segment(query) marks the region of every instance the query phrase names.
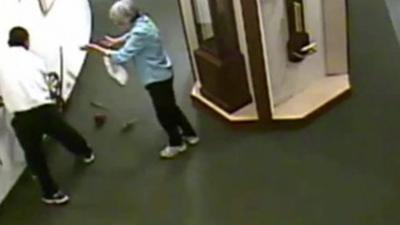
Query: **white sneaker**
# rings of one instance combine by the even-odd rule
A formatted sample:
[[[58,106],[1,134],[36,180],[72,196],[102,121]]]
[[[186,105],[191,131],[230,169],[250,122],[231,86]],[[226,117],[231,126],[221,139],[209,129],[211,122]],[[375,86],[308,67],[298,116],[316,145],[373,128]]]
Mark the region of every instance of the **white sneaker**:
[[[187,146],[184,144],[180,146],[167,146],[162,152],[161,150],[160,156],[163,158],[172,158],[174,157],[178,154],[187,150]]]
[[[91,155],[83,158],[83,162],[86,164],[90,164],[94,162],[96,158],[94,153],[91,153]]]
[[[42,197],[43,204],[44,203],[48,205],[63,205],[69,202],[70,199],[69,196],[60,191],[59,191],[51,196]]]
[[[197,136],[188,137],[190,136],[186,137],[183,137],[184,141],[188,143],[190,145],[196,145],[200,142],[200,138]]]

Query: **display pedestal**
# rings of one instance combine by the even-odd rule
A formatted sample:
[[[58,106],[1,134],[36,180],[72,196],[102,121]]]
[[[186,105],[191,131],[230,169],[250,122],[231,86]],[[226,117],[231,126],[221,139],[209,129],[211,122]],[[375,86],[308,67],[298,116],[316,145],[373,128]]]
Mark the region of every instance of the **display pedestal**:
[[[217,57],[203,50],[199,50],[195,52],[196,61],[199,66],[199,81],[202,85],[200,91],[204,97],[212,101],[227,112],[232,113],[253,101],[250,95],[246,76],[246,72],[243,55],[239,54],[233,54],[228,57],[220,58],[222,57]]]
[[[200,102],[213,110],[219,114],[224,118],[232,122],[247,122],[256,121],[258,120],[258,116],[256,107],[254,102],[250,103],[239,109],[238,110],[231,113],[226,112],[225,110],[201,94],[200,90],[200,86],[201,87],[199,82],[197,82],[194,86],[191,94],[194,98]]]
[[[347,0],[247,0],[233,1],[205,0],[180,0],[180,4],[195,77],[195,85],[192,92],[192,96],[228,120],[235,122],[258,120],[264,124],[276,120],[300,120],[305,119],[351,89],[349,76],[347,6]],[[229,65],[232,70],[218,71],[199,58],[198,49],[213,49],[220,45],[223,50],[229,44],[235,51],[225,51],[223,56],[228,57],[237,54],[242,56],[242,62]],[[246,96],[249,101],[244,101],[232,108],[224,106],[220,100],[202,89],[211,90],[224,98],[224,102],[234,102],[236,96]],[[216,40],[215,45],[211,45],[203,38],[203,34],[211,32],[200,28],[207,25],[213,28],[211,35]],[[195,15],[210,14],[212,19],[205,22]],[[242,64],[241,69],[236,69],[235,64]],[[231,80],[236,81],[235,85],[231,85]],[[207,1],[210,4],[199,4]]]
[[[307,118],[308,116],[317,111],[323,107],[328,103],[349,91],[351,89],[348,75],[338,75],[336,76],[329,76],[322,78],[318,81],[311,85],[309,87],[292,98],[276,106],[273,115],[273,120],[295,120]]]
[[[298,120],[306,118],[351,89],[349,75],[346,12],[346,0],[326,0],[322,1],[300,0],[289,0],[285,2],[276,0],[261,3],[261,20],[262,40],[264,44],[264,58],[266,62],[268,81],[268,88],[271,93],[269,97],[272,106],[271,113],[273,120]],[[287,27],[293,26],[299,23],[303,23],[300,27],[315,44],[314,54],[306,55],[300,62],[292,62],[285,51],[287,47],[287,40],[298,38],[289,32]],[[300,13],[295,9],[304,11],[304,18],[292,15]],[[289,23],[290,19],[295,20]],[[268,35],[272,33],[276,35]]]

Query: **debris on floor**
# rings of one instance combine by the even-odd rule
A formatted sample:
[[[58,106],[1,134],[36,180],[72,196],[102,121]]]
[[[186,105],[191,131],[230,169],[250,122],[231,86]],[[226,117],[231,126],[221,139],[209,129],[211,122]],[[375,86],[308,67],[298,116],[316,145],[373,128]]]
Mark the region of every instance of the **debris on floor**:
[[[95,101],[91,101],[90,104],[91,106],[99,109],[108,110],[108,108],[103,104],[99,102]]]
[[[107,116],[105,114],[97,113],[99,114],[95,114],[94,119],[94,121],[96,125],[96,127],[102,127],[105,123],[107,119]]]
[[[137,122],[138,121],[135,117],[134,119],[132,119],[123,124],[121,131],[124,132],[126,132],[132,129]]]

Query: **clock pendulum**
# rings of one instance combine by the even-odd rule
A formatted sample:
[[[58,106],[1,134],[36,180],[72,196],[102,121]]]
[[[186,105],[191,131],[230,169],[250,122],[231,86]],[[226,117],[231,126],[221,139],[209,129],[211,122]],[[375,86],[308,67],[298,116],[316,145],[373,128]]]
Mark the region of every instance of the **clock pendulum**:
[[[303,61],[306,57],[308,55],[315,53],[317,49],[316,50],[317,45],[316,42],[312,42],[310,39],[310,36],[306,29],[305,19],[304,12],[304,0],[286,0],[286,5],[288,21],[289,33],[289,40],[287,44],[288,57],[289,61],[297,63]]]

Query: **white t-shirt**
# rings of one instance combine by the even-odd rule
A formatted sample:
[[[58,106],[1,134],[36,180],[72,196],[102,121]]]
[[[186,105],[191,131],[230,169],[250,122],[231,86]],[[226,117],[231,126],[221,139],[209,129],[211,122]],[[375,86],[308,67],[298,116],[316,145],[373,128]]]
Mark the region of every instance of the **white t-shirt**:
[[[6,109],[12,113],[25,111],[47,104],[52,104],[55,102],[51,98],[49,88],[46,83],[45,78],[46,73],[47,73],[44,61],[38,56],[22,47],[10,47],[0,54],[0,94],[3,98]]]

